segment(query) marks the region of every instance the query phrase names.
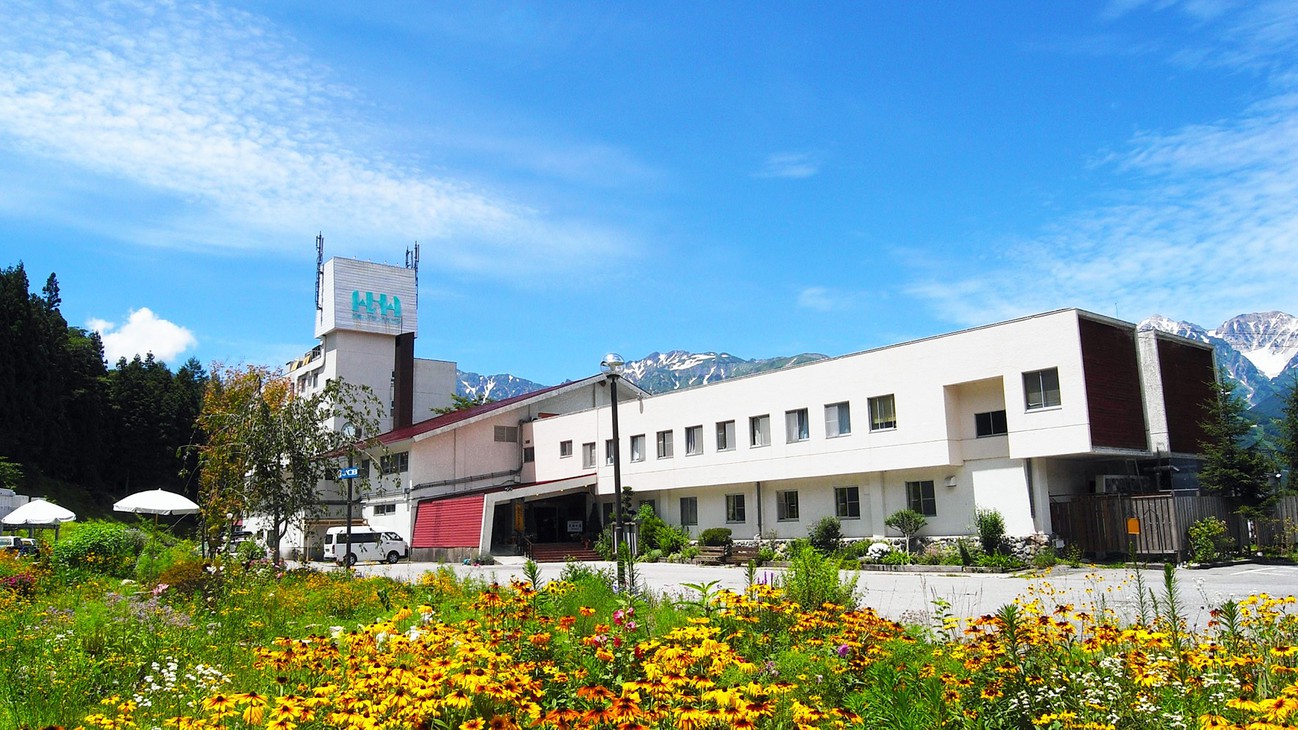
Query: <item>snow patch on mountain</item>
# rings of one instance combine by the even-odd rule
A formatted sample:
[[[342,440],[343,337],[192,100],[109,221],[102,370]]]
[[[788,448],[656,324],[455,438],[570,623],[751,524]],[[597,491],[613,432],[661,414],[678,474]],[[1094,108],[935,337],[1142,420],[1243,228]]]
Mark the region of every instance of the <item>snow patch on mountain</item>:
[[[1290,367],[1298,356],[1298,318],[1283,312],[1272,311],[1240,315],[1229,320],[1210,333],[1227,342],[1269,378],[1274,379]]]

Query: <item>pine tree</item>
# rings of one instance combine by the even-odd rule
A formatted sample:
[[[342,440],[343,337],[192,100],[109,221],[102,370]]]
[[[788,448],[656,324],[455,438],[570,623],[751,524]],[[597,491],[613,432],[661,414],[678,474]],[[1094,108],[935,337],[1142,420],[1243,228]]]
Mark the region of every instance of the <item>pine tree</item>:
[[[1253,425],[1245,415],[1246,405],[1235,393],[1224,373],[1212,386],[1213,393],[1204,405],[1204,415],[1201,424],[1204,438],[1199,447],[1204,460],[1199,475],[1200,487],[1238,499],[1245,508],[1254,509],[1264,507],[1271,497],[1268,488],[1269,464],[1267,458],[1254,445],[1247,444]]]
[[[1280,418],[1276,422],[1279,432],[1277,460],[1283,473],[1287,474],[1287,488],[1292,494],[1296,488],[1293,480],[1298,478],[1298,376],[1294,376],[1289,384],[1289,390],[1285,398]]]

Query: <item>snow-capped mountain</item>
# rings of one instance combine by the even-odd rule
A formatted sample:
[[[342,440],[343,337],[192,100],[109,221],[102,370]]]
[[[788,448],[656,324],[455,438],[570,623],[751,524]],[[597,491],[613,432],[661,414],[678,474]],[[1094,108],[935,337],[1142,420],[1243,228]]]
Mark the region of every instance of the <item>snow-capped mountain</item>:
[[[712,382],[722,379],[782,368],[802,363],[825,359],[824,355],[808,353],[787,357],[748,360],[725,353],[692,353],[675,350],[664,353],[655,352],[643,358],[626,362],[623,375],[625,379],[652,393],[659,393]],[[488,397],[497,400],[534,391],[546,386],[507,374],[485,376],[463,371],[457,371],[459,394],[472,397],[484,394]]]
[[[1139,323],[1140,329],[1156,329],[1210,344],[1214,347],[1218,364],[1238,385],[1238,392],[1251,406],[1263,411],[1271,410],[1263,404],[1275,403],[1288,388],[1298,369],[1298,319],[1282,311],[1237,315],[1211,331],[1196,324],[1155,315]]]

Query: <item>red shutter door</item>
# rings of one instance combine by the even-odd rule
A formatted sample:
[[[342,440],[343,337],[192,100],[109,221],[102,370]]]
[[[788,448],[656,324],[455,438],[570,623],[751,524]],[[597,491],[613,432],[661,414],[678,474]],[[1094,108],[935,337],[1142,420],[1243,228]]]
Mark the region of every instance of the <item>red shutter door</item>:
[[[479,494],[424,502],[419,505],[413,532],[412,547],[417,548],[478,547],[481,537],[484,502],[484,495]]]

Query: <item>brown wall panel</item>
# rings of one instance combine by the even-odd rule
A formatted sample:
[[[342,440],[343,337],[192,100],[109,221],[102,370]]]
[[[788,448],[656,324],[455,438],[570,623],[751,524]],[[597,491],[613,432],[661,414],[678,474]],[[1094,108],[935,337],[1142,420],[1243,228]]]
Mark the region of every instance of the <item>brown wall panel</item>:
[[[1092,446],[1142,450],[1148,449],[1147,438],[1134,327],[1123,327],[1079,317],[1079,332],[1082,349]]]
[[[1212,385],[1216,377],[1211,349],[1161,338],[1158,341],[1159,362],[1164,392],[1164,404],[1169,424],[1169,447],[1173,452],[1196,453],[1200,450],[1199,444],[1203,437],[1201,422],[1204,415],[1204,405],[1212,396]]]

